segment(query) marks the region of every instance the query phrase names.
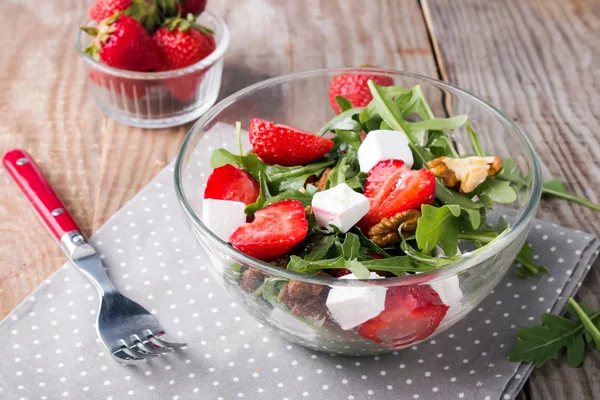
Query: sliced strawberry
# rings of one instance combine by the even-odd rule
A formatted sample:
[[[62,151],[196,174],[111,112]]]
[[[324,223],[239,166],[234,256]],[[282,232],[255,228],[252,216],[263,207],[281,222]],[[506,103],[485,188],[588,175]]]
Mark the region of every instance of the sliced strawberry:
[[[376,317],[361,324],[358,328],[358,332],[361,336],[378,343],[385,343],[394,348],[399,348],[427,338],[434,332],[442,321],[449,307],[443,303],[437,292],[428,285],[418,285],[416,286],[404,286],[390,287],[387,291],[384,310]]]
[[[260,190],[258,182],[248,173],[230,164],[226,164],[213,170],[212,174],[209,176],[203,198],[210,199],[229,200],[242,202],[246,204],[250,204],[255,202],[259,196]]]
[[[348,275],[352,273],[351,271],[345,268],[335,268],[333,269],[326,270],[332,277],[337,278]]]
[[[335,112],[339,114],[341,110],[335,99],[337,95],[341,95],[351,102],[354,107],[364,107],[368,105],[373,98],[367,83],[370,79],[380,86],[391,86],[394,82],[391,77],[379,75],[361,74],[347,74],[338,76],[332,79],[329,90],[329,98],[331,105]]]
[[[248,129],[250,141],[255,152],[264,162],[271,165],[276,164],[284,166],[292,166],[305,164],[315,160],[321,157],[329,151],[334,145],[333,141],[301,130],[282,125],[275,124],[258,118],[252,118]]]
[[[370,210],[358,223],[359,228],[365,232],[369,230],[372,226],[380,222],[382,218],[389,218],[400,212],[408,210],[420,210],[422,204],[431,204],[435,196],[435,177],[428,169],[412,170],[405,165],[402,160],[385,160],[377,164],[370,172],[367,178],[363,193],[370,200]]]
[[[285,254],[289,252],[306,237],[308,230],[308,223],[302,203],[296,200],[285,200],[266,207],[256,212],[254,221],[241,226],[231,235],[230,240],[232,246],[250,256],[264,261],[268,261]]]

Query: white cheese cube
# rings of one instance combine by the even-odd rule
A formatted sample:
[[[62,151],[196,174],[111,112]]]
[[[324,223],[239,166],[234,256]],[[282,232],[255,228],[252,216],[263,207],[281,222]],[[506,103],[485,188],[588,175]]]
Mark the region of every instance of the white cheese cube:
[[[382,161],[391,159],[398,160],[402,160],[411,169],[414,163],[412,151],[409,146],[409,140],[406,134],[402,131],[380,130],[376,130],[370,132],[359,148],[358,153],[358,158],[361,172],[367,173],[376,165]]]
[[[208,199],[204,199],[202,211],[202,222],[217,236],[223,241],[228,242],[230,237],[235,230],[246,223],[246,215],[244,211],[246,205],[242,202],[224,200]]]
[[[384,310],[387,288],[379,286],[368,287],[364,286],[362,287],[335,287],[331,289],[326,300],[326,304],[333,319],[339,324],[342,329],[347,330],[351,329],[377,316]],[[353,273],[339,278],[342,279],[357,279]],[[384,278],[372,272],[369,279],[382,279]]]
[[[342,232],[346,232],[356,224],[362,217],[368,213],[370,206],[369,199],[365,196],[352,190],[347,184],[343,183],[332,188],[315,194],[312,200],[312,208],[318,224],[320,227],[329,228],[329,225],[334,225]]]

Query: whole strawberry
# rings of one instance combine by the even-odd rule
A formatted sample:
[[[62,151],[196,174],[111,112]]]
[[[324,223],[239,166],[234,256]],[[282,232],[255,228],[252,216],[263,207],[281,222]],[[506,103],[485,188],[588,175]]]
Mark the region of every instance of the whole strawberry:
[[[350,100],[354,107],[364,107],[368,105],[373,98],[368,87],[367,82],[371,79],[380,86],[390,86],[394,83],[392,78],[386,76],[370,74],[348,74],[335,77],[331,82],[329,90],[329,98],[331,105],[335,112],[339,114],[341,110],[335,99],[338,95]]]
[[[94,43],[84,50],[86,53],[108,65],[116,68],[134,71],[148,71],[156,69],[159,65],[160,54],[152,38],[138,21],[129,16],[117,14],[104,20],[96,27],[88,27],[82,28],[86,33],[95,36]]]
[[[206,6],[207,0],[180,0],[179,3],[180,5],[181,15],[186,15],[190,13],[194,15],[199,15],[205,10]]]
[[[159,69],[164,71],[183,68],[198,62],[206,57],[215,50],[216,46],[212,31],[195,23],[193,15],[189,14],[187,19],[176,17],[165,20],[164,26],[159,29],[154,33],[153,38],[162,54],[163,62]]]
[[[114,15],[115,13],[124,11],[132,5],[132,0],[96,0],[96,2],[92,5],[88,11],[88,14],[91,19],[99,23],[105,19]]]

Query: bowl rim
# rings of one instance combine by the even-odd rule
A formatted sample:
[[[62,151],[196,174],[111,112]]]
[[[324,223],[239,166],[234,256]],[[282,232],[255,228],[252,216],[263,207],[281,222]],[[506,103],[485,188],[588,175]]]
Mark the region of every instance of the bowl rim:
[[[216,45],[216,49],[206,57],[196,63],[183,68],[161,72],[146,72],[132,71],[115,68],[102,63],[94,59],[83,51],[81,39],[85,33],[78,27],[75,32],[75,41],[76,51],[82,60],[97,69],[110,75],[132,79],[145,80],[152,80],[176,77],[200,70],[211,66],[221,59],[222,59],[230,43],[230,35],[229,30],[224,20],[208,10],[204,10],[196,19],[206,16],[215,24],[215,33],[221,33],[221,39]],[[95,22],[87,17],[82,22],[80,26],[88,26]]]
[[[486,101],[467,91],[446,82],[416,74],[396,70],[377,68],[325,68],[310,71],[280,75],[251,85],[223,99],[208,111],[193,125],[183,141],[176,158],[174,169],[174,185],[177,198],[189,220],[199,227],[201,233],[216,247],[236,261],[258,269],[271,275],[304,282],[332,286],[360,286],[373,285],[389,287],[432,282],[456,275],[480,264],[497,255],[499,251],[520,238],[519,234],[527,229],[536,212],[541,197],[542,181],[541,167],[539,158],[530,141],[517,124],[504,113]],[[475,250],[461,260],[447,266],[423,273],[380,279],[365,279],[341,280],[337,278],[303,274],[276,267],[268,263],[251,257],[234,248],[219,238],[204,225],[187,200],[183,189],[181,176],[183,171],[184,159],[192,138],[200,128],[239,98],[254,91],[295,79],[337,74],[358,73],[373,73],[373,72],[406,77],[421,80],[443,89],[450,89],[473,100],[497,115],[516,133],[532,165],[532,183],[530,196],[521,215],[508,231],[480,249]]]

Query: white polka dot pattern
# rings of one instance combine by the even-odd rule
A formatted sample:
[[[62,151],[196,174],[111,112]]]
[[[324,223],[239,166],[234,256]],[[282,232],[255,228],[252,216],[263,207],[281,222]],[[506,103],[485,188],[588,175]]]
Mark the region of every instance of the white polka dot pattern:
[[[548,267],[549,273],[541,278],[522,280],[509,273],[484,302],[462,321],[433,339],[388,355],[361,358],[337,357],[315,352],[290,344],[250,317],[219,288],[207,272],[208,260],[188,231],[172,191],[172,166],[168,168],[102,227],[92,240],[103,256],[110,275],[117,287],[152,311],[171,334],[190,343],[185,350],[136,366],[122,366],[111,359],[97,339],[94,326],[97,301],[95,289],[72,267],[61,268],[0,324],[0,337],[4,344],[0,366],[0,399],[79,399],[91,397],[99,399],[143,398],[148,399],[317,399],[492,399],[511,398],[529,372],[529,367],[508,362],[507,356],[519,327],[529,325],[548,309],[555,311],[563,307],[567,297],[575,291],[597,253],[599,245],[595,239],[567,229],[553,229],[548,222],[535,221],[530,239],[540,263]]]

